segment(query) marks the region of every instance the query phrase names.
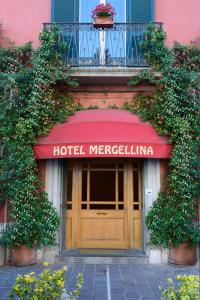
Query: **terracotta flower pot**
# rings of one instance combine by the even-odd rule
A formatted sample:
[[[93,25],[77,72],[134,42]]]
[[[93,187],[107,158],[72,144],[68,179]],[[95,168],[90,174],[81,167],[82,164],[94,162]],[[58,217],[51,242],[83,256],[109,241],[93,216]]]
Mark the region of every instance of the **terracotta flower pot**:
[[[93,24],[94,27],[97,28],[112,28],[113,26],[113,21],[112,17],[108,16],[109,17],[99,17],[97,16],[94,21]]]
[[[169,250],[169,254],[168,263],[171,264],[184,266],[193,265],[196,263],[196,247],[194,246],[190,246],[189,243],[185,242],[183,242],[177,247],[173,247],[171,246]]]
[[[15,248],[11,248],[10,253],[10,261],[11,265],[20,266],[32,265],[32,264],[36,263],[36,249],[34,248],[28,248],[24,245],[20,245],[19,247]]]

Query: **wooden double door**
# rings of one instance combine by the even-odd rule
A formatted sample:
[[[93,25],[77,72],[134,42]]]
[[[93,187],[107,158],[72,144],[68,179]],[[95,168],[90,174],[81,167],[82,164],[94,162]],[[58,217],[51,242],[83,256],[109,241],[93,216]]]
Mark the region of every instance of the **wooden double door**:
[[[131,159],[127,160],[103,159],[98,159],[94,160],[89,159],[85,160],[69,160],[66,169],[65,183],[66,189],[65,195],[66,217],[66,248],[91,248],[116,249],[141,248],[141,176],[140,161]]]

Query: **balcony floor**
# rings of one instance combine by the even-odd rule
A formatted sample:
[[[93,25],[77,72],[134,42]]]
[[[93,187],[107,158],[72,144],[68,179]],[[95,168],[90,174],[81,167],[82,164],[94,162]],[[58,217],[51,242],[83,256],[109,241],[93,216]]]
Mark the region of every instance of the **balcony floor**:
[[[137,67],[133,68],[121,67],[101,67],[97,68],[87,67],[73,67],[72,70],[72,76],[73,78],[78,80],[79,83],[88,84],[103,84],[108,83],[108,78],[109,80],[109,84],[127,84],[127,81],[132,78],[136,76],[143,70],[147,69],[148,68]]]

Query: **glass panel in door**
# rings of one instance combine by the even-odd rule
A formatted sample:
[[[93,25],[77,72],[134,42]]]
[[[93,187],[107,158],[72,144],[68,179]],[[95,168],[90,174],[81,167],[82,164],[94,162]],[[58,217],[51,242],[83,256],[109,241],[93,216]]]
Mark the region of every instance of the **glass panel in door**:
[[[94,209],[107,210],[114,209],[112,210],[124,209],[124,169],[123,164],[107,163],[108,164],[96,163],[88,163],[83,167],[82,172],[82,198],[81,209]]]

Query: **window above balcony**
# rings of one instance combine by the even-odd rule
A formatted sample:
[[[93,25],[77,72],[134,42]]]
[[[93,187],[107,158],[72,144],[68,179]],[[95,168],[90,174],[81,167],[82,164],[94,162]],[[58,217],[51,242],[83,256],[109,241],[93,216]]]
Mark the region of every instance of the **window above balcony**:
[[[52,22],[65,23],[84,23],[91,22],[91,17],[92,9],[97,5],[101,3],[106,3],[110,2],[114,7],[116,11],[116,14],[113,21],[123,23],[125,22],[130,23],[146,23],[154,20],[154,0],[111,0],[113,1],[107,0],[52,0]]]
[[[116,13],[114,17],[114,26],[111,28],[95,28],[92,23],[91,14],[95,6],[101,3],[105,4],[111,1],[101,0],[53,0],[52,5],[52,22],[60,23],[63,40],[69,45],[63,56],[67,64],[73,67],[102,67],[121,67],[125,68],[136,67],[146,67],[147,65],[144,58],[144,54],[140,46],[144,36],[144,31],[148,23],[153,20],[154,11],[153,6],[153,0],[113,0],[111,2],[115,9]],[[45,24],[46,28],[52,24]]]

